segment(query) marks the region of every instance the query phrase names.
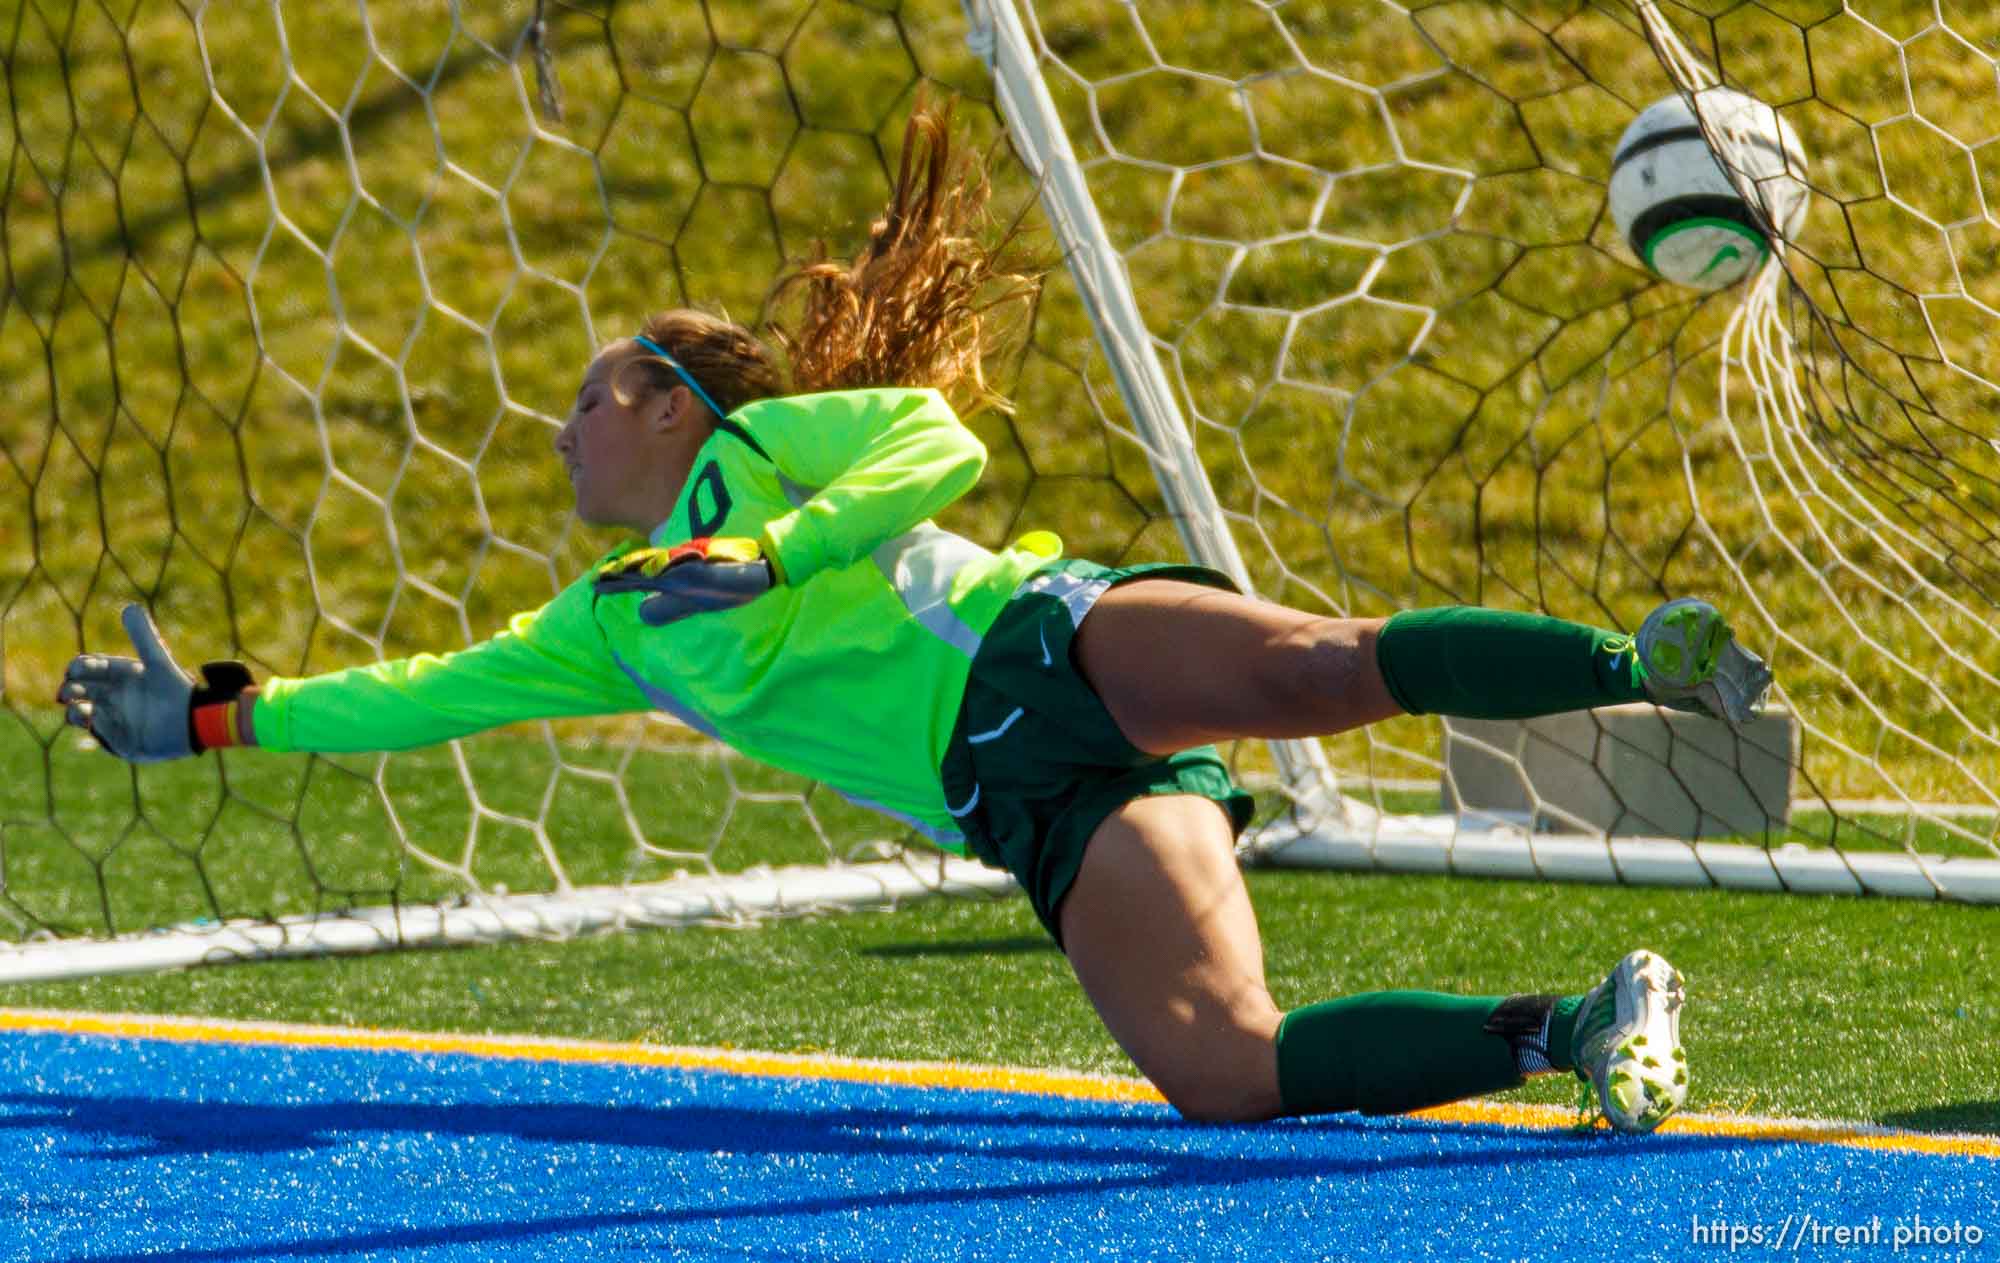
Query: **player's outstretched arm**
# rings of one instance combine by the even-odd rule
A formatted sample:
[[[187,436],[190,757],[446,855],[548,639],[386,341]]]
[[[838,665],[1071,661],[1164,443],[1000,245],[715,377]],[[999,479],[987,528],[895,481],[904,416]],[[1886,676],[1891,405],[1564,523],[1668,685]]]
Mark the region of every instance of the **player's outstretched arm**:
[[[241,663],[209,663],[198,679],[177,665],[142,607],[128,607],[123,617],[138,658],[85,654],[72,661],[58,696],[69,722],[92,732],[110,753],[135,762],[163,761],[237,743],[282,752],[352,753],[402,750],[437,744],[519,721],[643,711],[652,704],[603,646],[603,637],[592,616],[591,576],[585,575],[542,609],[518,614],[495,636],[453,652],[366,663],[318,675],[294,678],[275,676],[255,684]]]
[[[186,757],[220,746],[255,744],[249,721],[249,699],[256,692],[248,669],[238,661],[204,663],[198,678],[177,665],[144,606],[133,602],[121,612],[124,627],[138,657],[80,654],[70,662],[56,700],[66,706],[66,722],[89,731],[108,752],[133,763],[150,763]]]

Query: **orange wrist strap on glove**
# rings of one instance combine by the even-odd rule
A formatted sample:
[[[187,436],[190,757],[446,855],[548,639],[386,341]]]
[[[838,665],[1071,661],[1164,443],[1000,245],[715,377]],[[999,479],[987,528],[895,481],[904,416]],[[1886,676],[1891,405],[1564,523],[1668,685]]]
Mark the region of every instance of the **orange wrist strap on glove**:
[[[191,698],[190,715],[190,731],[195,752],[243,745],[246,741],[239,727],[243,694],[256,692],[256,688],[247,669],[239,661],[208,662],[202,667],[200,681]]]

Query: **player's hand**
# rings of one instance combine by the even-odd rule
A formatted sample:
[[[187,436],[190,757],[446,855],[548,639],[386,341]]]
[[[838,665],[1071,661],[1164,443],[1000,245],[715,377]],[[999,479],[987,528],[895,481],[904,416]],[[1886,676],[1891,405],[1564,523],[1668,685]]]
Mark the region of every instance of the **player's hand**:
[[[132,763],[155,762],[190,756],[206,748],[197,740],[191,718],[195,705],[235,699],[251,682],[248,671],[240,662],[205,663],[200,681],[176,664],[144,606],[133,602],[122,610],[122,623],[139,656],[135,658],[82,654],[71,660],[56,700],[66,706],[66,722],[88,731],[109,752]]]
[[[648,592],[639,609],[640,618],[650,626],[662,626],[696,614],[737,608],[772,589],[779,577],[755,539],[699,537],[668,549],[642,548],[618,556],[598,567],[593,589],[600,596],[631,592]]]

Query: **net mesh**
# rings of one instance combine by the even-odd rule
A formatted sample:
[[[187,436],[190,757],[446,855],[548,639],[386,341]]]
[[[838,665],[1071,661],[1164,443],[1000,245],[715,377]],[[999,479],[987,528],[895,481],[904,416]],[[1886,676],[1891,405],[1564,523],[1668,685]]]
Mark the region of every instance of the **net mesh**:
[[[549,441],[592,349],[667,304],[763,316],[774,276],[819,237],[851,249],[886,194],[904,118],[919,89],[961,94],[974,144],[1001,143],[988,80],[950,0],[641,4],[22,3],[3,36],[7,74],[0,434],[0,931],[19,937],[129,931],[195,917],[260,917],[893,854],[930,864],[826,789],[740,761],[656,717],[529,726],[396,757],[285,759],[238,753],[136,772],[83,746],[48,703],[69,654],[119,647],[118,607],[144,599],[183,658],[242,656],[260,673],[299,674],[477,641],[557,590],[614,541],[576,525]],[[1759,840],[1996,854],[1996,386],[1988,324],[2000,299],[2000,230],[1988,213],[1999,20],[1975,5],[1662,4],[1653,24],[1624,4],[1132,4],[1063,1],[1024,7],[1045,71],[1260,591],[1307,609],[1366,615],[1452,600],[1534,609],[1629,629],[1665,594],[1713,593],[1772,664],[1803,732],[1791,829]],[[1616,240],[1603,202],[1613,140],[1636,111],[1707,69],[1781,109],[1811,156],[1812,212],[1752,320],[1741,289],[1706,298],[1653,281]],[[1180,539],[1072,286],[1055,273],[1025,343],[988,373],[1020,409],[974,419],[992,462],[942,524],[991,546],[1040,525],[1104,562],[1178,557]],[[1404,719],[1327,743],[1344,780],[1382,806],[1435,806],[1446,730]],[[1001,213],[1035,195],[1019,168],[1000,162]]]
[[[1996,852],[1996,478],[1992,178],[1997,18],[1981,7],[1925,4],[1505,4],[1152,6],[1085,1],[1024,5],[1038,63],[1179,393],[1197,444],[1261,591],[1295,605],[1363,616],[1447,601],[1527,608],[1631,630],[1664,597],[1705,593],[1730,610],[1744,640],[1768,656],[1799,733],[1789,804],[1752,831],[1703,814],[1693,832],[1756,842],[1991,858]],[[1618,239],[1604,196],[1616,138],[1645,105],[1720,82],[1773,104],[1804,140],[1813,205],[1796,241],[1758,282],[1708,297],[1655,279]],[[1349,784],[1389,808],[1431,808],[1449,743],[1507,763],[1534,820],[1566,832],[1584,827],[1526,782],[1533,738],[1497,745],[1487,729],[1404,719],[1327,743]],[[1676,758],[1677,733],[1647,745],[1601,723],[1579,748],[1620,834],[1649,831],[1619,799],[1632,783],[1673,781],[1692,804],[1753,794],[1764,752],[1744,741],[1717,758]]]
[[[118,608],[145,600],[183,660],[240,656],[260,675],[295,675],[472,643],[545,600],[617,540],[577,525],[551,439],[594,348],[671,304],[758,319],[780,266],[820,238],[851,250],[886,197],[905,118],[918,90],[980,96],[985,72],[964,48],[955,9],[829,5],[29,4],[6,23],[5,256],[0,368],[15,388],[0,423],[0,779],[0,931],[14,938],[124,932],[193,919],[263,918],[800,865],[900,857],[921,887],[938,884],[936,856],[904,849],[892,826],[813,784],[742,761],[659,717],[522,726],[437,749],[384,757],[290,758],[237,754],[133,771],[87,746],[48,703],[71,653],[124,651]],[[1030,499],[1035,473],[1017,464],[989,481],[946,523],[993,544]],[[975,144],[998,134],[991,111],[965,110]],[[993,446],[1022,449],[999,417],[982,423]],[[716,915],[760,915],[724,900]]]

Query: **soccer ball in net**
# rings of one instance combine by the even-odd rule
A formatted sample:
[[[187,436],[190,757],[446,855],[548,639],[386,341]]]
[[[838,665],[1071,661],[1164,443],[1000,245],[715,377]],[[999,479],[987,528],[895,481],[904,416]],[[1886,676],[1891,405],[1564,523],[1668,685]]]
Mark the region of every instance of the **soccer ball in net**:
[[[1811,196],[1802,179],[1807,162],[1797,134],[1771,107],[1741,93],[1718,87],[1697,93],[1698,108],[1678,93],[1653,103],[1633,120],[1617,142],[1609,188],[1610,207],[1619,233],[1648,268],[1669,281],[1702,291],[1721,290],[1757,270],[1771,251],[1773,230],[1780,242],[1802,229]]]

